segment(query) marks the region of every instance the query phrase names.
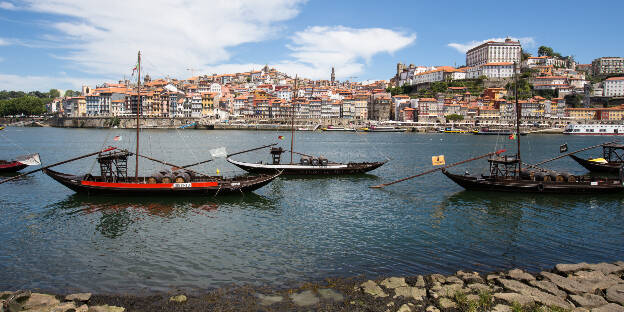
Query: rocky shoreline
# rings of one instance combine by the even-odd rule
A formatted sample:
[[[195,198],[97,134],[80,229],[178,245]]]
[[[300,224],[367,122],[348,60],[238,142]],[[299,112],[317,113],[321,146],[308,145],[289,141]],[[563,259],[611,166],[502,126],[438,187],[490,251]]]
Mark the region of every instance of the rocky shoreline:
[[[249,287],[221,288],[205,294],[166,294],[147,296],[119,295],[94,295],[87,293],[60,295],[35,293],[27,290],[0,292],[0,312],[33,311],[68,312],[72,311],[89,312],[156,311],[378,311],[396,312],[423,311],[429,312],[462,311],[470,312],[485,311],[508,312],[560,311],[624,312],[624,262],[620,261],[613,263],[579,264],[558,264],[552,270],[531,274],[519,269],[487,274],[460,271],[448,276],[437,274],[402,277],[392,277],[375,280],[347,279],[327,280],[322,283],[306,283],[297,288],[281,290]]]

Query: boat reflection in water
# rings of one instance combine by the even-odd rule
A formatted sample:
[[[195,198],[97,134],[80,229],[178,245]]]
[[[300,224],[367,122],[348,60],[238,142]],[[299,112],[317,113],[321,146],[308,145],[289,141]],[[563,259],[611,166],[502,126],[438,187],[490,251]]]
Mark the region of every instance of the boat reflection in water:
[[[233,207],[266,210],[275,209],[275,203],[261,195],[251,194],[245,197],[233,196],[223,196],[211,198],[199,198],[191,197],[187,200],[183,200],[173,197],[155,197],[150,200],[140,199],[131,196],[125,197],[116,196],[112,197],[96,197],[77,194],[70,196],[65,200],[55,203],[49,213],[72,218],[100,214],[95,229],[107,238],[114,239],[124,235],[133,224],[153,222],[162,222],[155,219],[188,219],[199,217],[218,218],[220,207],[229,208]]]

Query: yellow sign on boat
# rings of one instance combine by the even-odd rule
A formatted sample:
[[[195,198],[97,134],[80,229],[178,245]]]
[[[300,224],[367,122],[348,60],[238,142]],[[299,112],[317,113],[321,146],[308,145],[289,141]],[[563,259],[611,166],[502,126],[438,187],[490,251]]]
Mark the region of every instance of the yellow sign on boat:
[[[440,155],[436,156],[432,156],[432,165],[434,166],[441,165],[445,165],[445,162],[444,155]]]
[[[594,158],[592,159],[588,159],[589,161],[598,163],[603,164],[605,164],[609,162],[603,158]]]

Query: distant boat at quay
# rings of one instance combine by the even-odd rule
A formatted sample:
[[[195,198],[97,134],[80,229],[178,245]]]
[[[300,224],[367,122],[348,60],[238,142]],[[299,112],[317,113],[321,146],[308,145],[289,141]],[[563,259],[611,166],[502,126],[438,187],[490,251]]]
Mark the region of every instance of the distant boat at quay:
[[[563,133],[563,134],[574,135],[624,135],[624,125],[593,124],[579,124],[575,125],[567,125]]]
[[[321,129],[324,131],[340,131],[355,132],[356,130],[355,128],[341,127],[329,126]]]
[[[405,132],[408,130],[404,128],[397,128],[389,126],[371,126],[366,128],[361,129],[362,131],[369,132]]]

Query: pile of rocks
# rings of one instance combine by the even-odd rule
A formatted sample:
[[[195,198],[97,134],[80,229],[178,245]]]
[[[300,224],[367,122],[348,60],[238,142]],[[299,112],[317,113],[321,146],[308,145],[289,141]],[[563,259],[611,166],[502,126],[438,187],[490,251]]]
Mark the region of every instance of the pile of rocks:
[[[8,291],[0,292],[0,312],[15,312],[19,311],[46,312],[123,312],[125,308],[107,305],[87,306],[92,293],[82,293],[72,294],[62,297],[47,294],[35,293],[28,291],[18,291],[14,292]]]
[[[436,312],[458,311],[465,312],[489,311],[502,312],[560,312],[564,311],[579,312],[624,312],[624,262],[591,264],[558,264],[553,270],[532,274],[519,269],[489,274],[459,271],[449,276],[434,274],[426,276],[394,277],[376,280],[329,280],[323,285],[307,283],[296,289],[276,290],[261,288],[219,289],[210,293],[193,296],[179,295],[170,297],[159,295],[148,297],[118,296],[95,296],[91,299],[91,294],[76,294],[63,297],[22,291],[14,292],[0,292],[0,312],[29,311],[66,312],[75,311],[118,312],[125,311],[120,305],[131,311],[237,311],[245,310],[258,311],[358,311],[407,312],[417,311]]]
[[[544,311],[574,311],[609,312],[624,311],[624,280],[621,275],[624,271],[624,262],[589,264],[585,263],[575,264],[559,264],[550,272],[543,272],[533,275],[518,269],[484,276],[478,273],[458,271],[455,275],[447,276],[436,274],[424,277],[418,275],[410,285],[405,278],[390,278],[377,282],[370,280],[363,283],[357,287],[360,291],[376,300],[386,301],[387,311],[426,311],[430,312],[445,311],[495,311],[500,312],[533,310],[538,307]],[[397,310],[393,308],[397,298],[408,299]],[[357,301],[351,301],[351,304],[357,305]]]

